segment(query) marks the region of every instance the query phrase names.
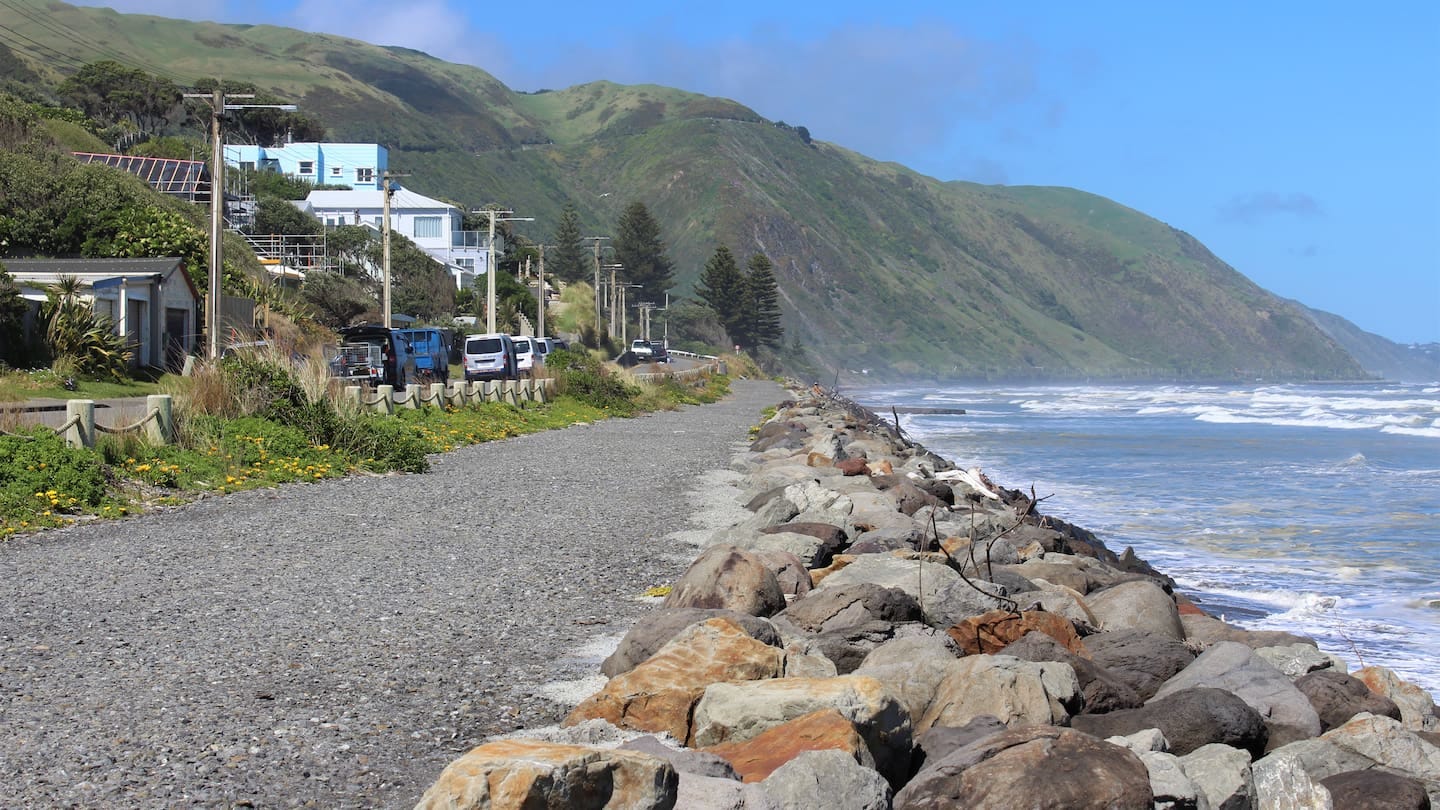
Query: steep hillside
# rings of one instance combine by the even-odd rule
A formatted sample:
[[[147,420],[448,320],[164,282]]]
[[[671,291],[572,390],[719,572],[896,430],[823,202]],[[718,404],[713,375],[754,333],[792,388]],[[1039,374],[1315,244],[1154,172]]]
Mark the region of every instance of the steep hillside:
[[[788,334],[826,366],[914,376],[1299,377],[1351,378],[1364,374],[1360,366],[1298,307],[1257,287],[1186,234],[1113,202],[1072,189],[996,187],[934,180],[894,164],[883,164],[766,121],[741,104],[669,88],[594,82],[557,91],[517,94],[480,69],[450,64],[414,51],[271,27],[192,23],[37,0],[11,0],[36,13],[12,24],[46,47],[0,54],[0,78],[54,83],[80,62],[111,57],[176,78],[218,75],[256,83],[326,121],[335,140],[373,140],[391,147],[391,166],[411,174],[408,186],[470,207],[496,201],[538,221],[523,233],[544,239],[567,202],[577,206],[587,233],[608,233],[624,204],[641,199],[659,220],[677,266],[678,294],[687,294],[707,256],[722,242],[741,257],[764,251],[776,265]]]
[[[1362,329],[1341,316],[1318,310],[1305,308],[1306,312],[1316,324],[1349,352],[1367,372],[1387,380],[1417,383],[1434,383],[1440,380],[1440,344],[1402,345]]]

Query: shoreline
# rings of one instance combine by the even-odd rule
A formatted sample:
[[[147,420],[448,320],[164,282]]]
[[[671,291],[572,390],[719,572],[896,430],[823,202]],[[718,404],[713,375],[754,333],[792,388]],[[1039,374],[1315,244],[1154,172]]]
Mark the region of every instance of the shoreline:
[[[579,703],[560,729],[517,732],[476,748],[446,769],[420,806],[443,806],[458,791],[484,790],[477,780],[521,771],[571,774],[577,756],[590,771],[646,782],[649,798],[629,806],[692,807],[697,797],[729,797],[712,806],[760,807],[800,783],[844,786],[823,803],[842,804],[866,794],[874,807],[963,806],[964,773],[984,770],[1011,790],[1066,790],[1007,760],[1042,739],[1092,763],[1089,782],[1072,806],[1149,806],[1163,798],[1183,806],[1270,806],[1281,794],[1327,800],[1344,795],[1343,778],[1377,769],[1404,774],[1405,785],[1440,799],[1440,772],[1380,752],[1398,740],[1440,756],[1440,718],[1429,695],[1378,666],[1356,671],[1287,631],[1248,631],[1208,615],[1129,548],[1117,554],[1089,531],[1044,513],[1043,499],[995,484],[902,437],[886,418],[813,385],[794,389],[730,467],[741,475],[745,507],[711,535],[660,606],[641,618],[602,666],[605,686]],[[1165,702],[1188,701],[1184,716],[1236,712],[1249,717],[1250,737],[1178,727]],[[1312,686],[1342,684],[1365,710],[1321,712]],[[1333,773],[1302,754],[1319,744],[1347,751],[1351,767]],[[1215,756],[1224,758],[1228,788],[1208,776]],[[1011,686],[976,692],[975,682],[993,682],[1001,670]],[[925,804],[938,795],[959,805]]]

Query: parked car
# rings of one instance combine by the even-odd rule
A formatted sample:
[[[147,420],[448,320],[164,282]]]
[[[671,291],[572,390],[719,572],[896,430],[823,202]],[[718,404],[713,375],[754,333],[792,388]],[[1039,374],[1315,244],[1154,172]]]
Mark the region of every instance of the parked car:
[[[429,327],[417,327],[394,330],[405,343],[407,350],[414,359],[414,371],[413,378],[418,381],[426,381],[448,383],[449,375],[449,342],[443,329]]]
[[[510,335],[501,333],[473,334],[466,336],[464,343],[462,361],[466,381],[513,379],[518,377],[516,351]]]
[[[331,374],[345,381],[366,385],[393,385],[397,391],[404,390],[406,383],[415,377],[415,361],[409,349],[409,342],[397,330],[378,325],[363,325],[344,328],[339,331],[342,341],[338,355],[331,360]]]
[[[512,335],[511,338],[515,346],[516,360],[516,366],[520,375],[531,374],[536,363],[537,355],[533,338],[526,336],[516,336]]]
[[[662,341],[650,341],[653,353],[654,362],[665,363],[669,363],[669,357],[667,349]]]
[[[554,341],[550,338],[537,337],[534,340],[541,364],[544,364],[546,359],[551,352],[555,350]]]

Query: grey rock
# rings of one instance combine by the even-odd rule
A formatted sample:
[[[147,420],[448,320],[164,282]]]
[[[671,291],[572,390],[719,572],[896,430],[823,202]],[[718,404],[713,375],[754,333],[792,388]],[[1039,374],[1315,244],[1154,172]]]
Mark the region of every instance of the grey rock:
[[[949,664],[960,656],[959,650],[948,636],[941,634],[927,637],[899,638],[886,642],[870,652],[854,673],[876,679],[903,704],[912,720],[912,726],[918,726],[935,695],[936,689],[949,671]]]
[[[739,781],[680,772],[675,807],[687,810],[781,810],[759,784],[748,784]]]
[[[1253,764],[1252,773],[1258,807],[1270,810],[1334,810],[1334,805],[1328,790],[1292,759],[1267,757]]]
[[[684,608],[660,608],[642,615],[626,634],[616,649],[601,665],[601,672],[611,678],[630,670],[652,655],[677,634],[694,624],[716,617],[725,617],[735,622],[754,638],[772,646],[780,646],[780,637],[773,625],[765,619],[726,609]]]
[[[885,779],[876,771],[861,765],[844,752],[831,749],[803,752],[771,773],[759,785],[782,810],[810,810],[821,807],[831,810],[890,810],[892,791]]]
[[[1373,770],[1344,772],[1324,778],[1320,782],[1329,792],[1336,807],[1352,810],[1430,810],[1432,803],[1423,785],[1417,780],[1395,774]]]
[[[911,595],[898,588],[889,588],[872,582],[856,582],[817,589],[804,598],[794,602],[778,615],[808,632],[825,632],[861,624],[874,620],[893,622],[918,621],[921,616],[919,605]]]
[[[1174,599],[1157,583],[1147,580],[1133,580],[1118,583],[1087,595],[1085,600],[1091,611],[1099,620],[1102,630],[1133,630],[1160,635],[1179,641],[1186,637]]]
[[[1138,754],[1149,775],[1154,807],[1158,810],[1210,810],[1208,798],[1185,773],[1178,758],[1173,755],[1158,751],[1147,751]]]
[[[620,749],[638,751],[668,761],[677,772],[737,781],[741,778],[727,760],[714,754],[668,744],[653,735],[645,735],[621,744]]]
[[[1225,690],[1197,687],[1178,691],[1156,699],[1137,709],[1120,710],[1098,715],[1080,714],[1070,719],[1074,728],[1099,737],[1124,736],[1149,728],[1159,729],[1169,743],[1171,752],[1182,756],[1210,743],[1220,743],[1246,749],[1258,757],[1264,750],[1269,736],[1262,715],[1239,697]]]
[[[1075,672],[1084,698],[1083,712],[1095,714],[1143,706],[1143,702],[1135,690],[1104,668],[1093,661],[1074,654],[1045,633],[1031,632],[1005,647],[1004,654],[1030,661],[1055,661],[1069,664]]]
[[[1217,743],[1203,746],[1180,758],[1180,763],[1186,774],[1206,798],[1212,810],[1253,810],[1257,807],[1251,771],[1251,756],[1244,750]]]
[[[1008,726],[992,715],[978,715],[962,726],[934,726],[927,730],[917,738],[916,745],[917,771],[938,763],[954,751],[993,734],[1006,730]]]
[[[1297,643],[1288,645],[1274,646],[1256,648],[1256,654],[1287,676],[1294,679],[1319,670],[1333,670],[1335,662],[1332,657],[1320,651],[1312,644]]]
[[[1220,642],[1205,651],[1192,663],[1163,684],[1152,701],[1173,693],[1199,686],[1215,687],[1229,691],[1243,699],[1264,717],[1269,731],[1269,746],[1273,748],[1293,740],[1319,736],[1321,720],[1307,698],[1280,672],[1253,652],[1252,648],[1236,642]]]
[[[1153,697],[1161,685],[1194,661],[1195,655],[1183,643],[1134,630],[1105,632],[1085,637],[1082,641],[1093,662],[1104,667],[1122,682],[1132,687],[1143,700]]]

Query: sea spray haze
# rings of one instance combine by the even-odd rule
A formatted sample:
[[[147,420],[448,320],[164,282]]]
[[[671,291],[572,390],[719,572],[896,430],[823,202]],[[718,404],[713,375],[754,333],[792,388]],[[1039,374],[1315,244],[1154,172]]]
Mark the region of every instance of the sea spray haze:
[[[1380,664],[1440,695],[1440,387],[1370,384],[1313,386],[873,387],[845,392],[883,414],[893,404],[965,408],[966,415],[903,415],[902,426],[925,445],[965,467],[980,466],[998,482],[1052,496],[1045,510],[1096,531],[1114,550],[1131,544],[1209,611],[1246,627],[1301,632],[1352,664]]]

